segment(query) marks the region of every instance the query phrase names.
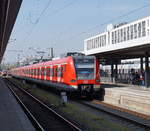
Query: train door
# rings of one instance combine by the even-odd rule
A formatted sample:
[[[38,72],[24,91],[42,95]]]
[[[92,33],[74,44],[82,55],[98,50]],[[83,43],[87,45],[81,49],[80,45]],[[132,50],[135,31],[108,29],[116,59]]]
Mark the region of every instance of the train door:
[[[42,67],[40,65],[39,70],[39,79],[43,78],[42,77]]]
[[[61,78],[61,65],[58,65],[57,70],[57,82],[60,82]]]
[[[53,66],[51,64],[50,69],[50,81],[54,80],[53,79]]]
[[[57,81],[57,68],[58,68],[56,64],[53,68],[54,74],[53,81]]]
[[[46,80],[50,80],[50,66],[47,66],[46,69]]]
[[[62,65],[62,76],[61,81],[62,83],[66,82],[66,74],[65,76],[66,72],[66,68],[67,64],[63,64],[65,65]]]
[[[47,66],[44,66],[44,80],[47,80]]]
[[[44,75],[45,67],[41,67],[41,79],[44,80]]]

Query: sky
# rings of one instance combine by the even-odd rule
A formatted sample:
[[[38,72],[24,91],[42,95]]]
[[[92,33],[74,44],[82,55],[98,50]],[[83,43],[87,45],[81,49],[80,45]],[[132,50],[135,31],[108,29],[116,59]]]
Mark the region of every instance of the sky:
[[[104,32],[108,24],[117,24],[123,22],[131,22],[142,18],[150,15],[150,1],[148,0],[103,0],[23,0],[18,16],[11,35],[6,51],[4,56],[3,63],[12,63],[23,60],[28,57],[34,56],[38,56],[37,51],[43,51],[47,53],[43,54],[46,56],[50,53],[49,48],[53,48],[55,57],[57,57],[62,54],[68,52],[83,51],[84,39]]]

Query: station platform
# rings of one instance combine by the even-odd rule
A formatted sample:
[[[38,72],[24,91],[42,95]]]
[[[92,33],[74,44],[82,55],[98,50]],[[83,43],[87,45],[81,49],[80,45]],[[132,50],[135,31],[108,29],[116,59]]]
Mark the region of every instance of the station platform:
[[[21,107],[18,103],[15,98],[11,93],[10,91],[7,87],[2,79],[0,77],[0,130],[3,131],[35,131],[35,129],[32,124],[29,120],[25,113],[23,111]]]
[[[118,83],[119,84],[109,83],[102,83],[101,87],[105,88],[104,89],[104,91],[103,98],[104,102],[108,103],[121,107],[125,108],[142,113],[148,115],[150,115],[150,89],[148,88],[143,87],[135,85],[131,85]]]

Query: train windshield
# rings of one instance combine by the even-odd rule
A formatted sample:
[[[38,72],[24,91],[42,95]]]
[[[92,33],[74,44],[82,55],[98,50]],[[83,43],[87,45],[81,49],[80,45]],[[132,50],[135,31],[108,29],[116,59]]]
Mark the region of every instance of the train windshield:
[[[77,77],[78,80],[89,79],[94,79],[94,66],[95,68],[94,61],[94,57],[89,57],[89,59],[86,55],[86,57],[79,58],[75,58],[74,60],[75,66]]]

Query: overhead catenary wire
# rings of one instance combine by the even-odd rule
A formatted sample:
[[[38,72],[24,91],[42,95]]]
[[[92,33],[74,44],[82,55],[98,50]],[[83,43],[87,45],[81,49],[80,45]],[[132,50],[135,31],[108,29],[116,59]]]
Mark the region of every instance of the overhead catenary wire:
[[[33,24],[33,25],[30,31],[26,37],[24,38],[23,43],[31,36],[36,26],[39,22],[42,17],[52,2],[52,0],[49,0],[45,7],[44,8],[41,12],[40,14]]]
[[[52,2],[52,0],[49,0],[49,1],[45,7],[42,11],[38,18],[37,18],[30,31],[23,41],[24,44],[25,40],[26,42],[28,38],[29,39],[33,32],[36,26],[40,21],[40,20],[48,8]],[[75,3],[77,0],[76,1],[72,0],[72,1],[63,6],[62,8],[58,9],[54,12],[52,13],[55,14],[61,11]]]
[[[88,33],[89,33],[89,31],[96,29],[98,27],[106,25],[110,23],[123,17],[129,16],[129,15],[141,10],[145,8],[150,6],[150,2],[149,4],[146,4],[140,7],[134,9],[126,13],[116,17],[105,22],[104,23],[98,24],[90,28],[85,31],[83,31],[75,35],[68,38],[70,40],[71,40],[77,37],[78,36]]]

